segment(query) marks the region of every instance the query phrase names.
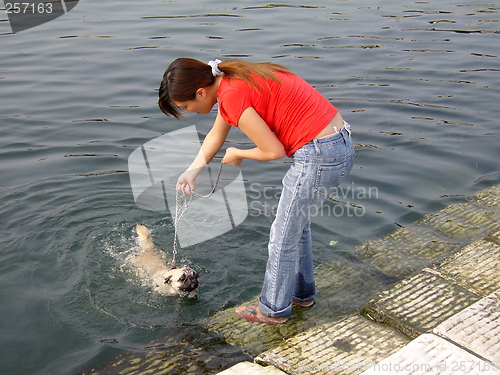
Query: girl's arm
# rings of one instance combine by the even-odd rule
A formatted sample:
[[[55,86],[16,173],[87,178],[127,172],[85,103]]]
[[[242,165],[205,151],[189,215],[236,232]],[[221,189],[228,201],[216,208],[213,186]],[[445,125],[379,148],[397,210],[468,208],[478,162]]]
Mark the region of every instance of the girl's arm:
[[[228,148],[222,161],[227,164],[234,165],[239,165],[243,159],[250,159],[262,161],[266,161],[280,159],[286,155],[284,147],[253,107],[248,107],[242,114],[238,122],[238,126],[250,139],[254,143],[256,147],[251,149],[244,150],[233,147]]]
[[[218,113],[212,129],[208,133],[204,140],[197,156],[185,172],[179,176],[177,183],[176,189],[180,191],[184,191],[185,193],[190,194],[190,187],[194,190],[196,186],[195,181],[196,178],[202,170],[213,158],[221,148],[225,141],[231,126],[224,121],[219,113]]]

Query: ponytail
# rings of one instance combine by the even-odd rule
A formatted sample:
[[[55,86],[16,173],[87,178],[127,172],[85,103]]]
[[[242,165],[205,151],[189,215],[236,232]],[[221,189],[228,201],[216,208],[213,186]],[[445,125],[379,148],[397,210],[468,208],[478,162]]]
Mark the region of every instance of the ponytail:
[[[258,89],[262,89],[255,80],[255,76],[266,79],[269,79],[277,82],[281,82],[275,73],[276,72],[281,72],[293,74],[291,70],[281,65],[265,62],[267,63],[261,63],[249,62],[232,59],[219,63],[218,68],[224,73],[227,78],[234,79],[242,79],[253,87]]]
[[[178,58],[172,62],[165,72],[159,90],[159,99],[158,104],[162,112],[168,116],[171,115],[178,119],[183,118],[179,109],[172,101],[182,102],[186,101],[195,100],[197,89],[213,85],[215,82],[215,76],[214,71],[221,71],[228,79],[242,79],[256,89],[264,89],[255,80],[255,76],[272,80],[277,82],[281,82],[275,71],[293,74],[288,68],[274,63],[256,63],[232,59],[221,62],[217,61],[211,61],[209,65],[197,60],[188,58]],[[215,70],[214,67],[214,62],[218,64]]]

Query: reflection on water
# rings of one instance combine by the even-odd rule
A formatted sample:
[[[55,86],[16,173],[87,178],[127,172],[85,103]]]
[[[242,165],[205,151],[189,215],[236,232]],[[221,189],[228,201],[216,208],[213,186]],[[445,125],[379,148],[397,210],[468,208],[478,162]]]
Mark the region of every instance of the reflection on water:
[[[166,118],[156,107],[158,83],[168,63],[181,55],[206,61],[233,57],[284,64],[309,81],[338,108],[352,126],[357,150],[356,165],[344,185],[344,191],[374,191],[378,194],[350,194],[335,196],[328,202],[330,211],[315,226],[316,263],[356,261],[354,247],[407,224],[498,181],[499,127],[496,117],[500,86],[498,71],[498,8],[495,4],[464,2],[401,2],[386,0],[373,7],[362,1],[315,1],[310,4],[274,4],[246,2],[232,6],[220,1],[176,2],[153,0],[141,3],[84,1],[63,17],[27,31],[12,35],[4,10],[0,11],[1,64],[0,69],[0,131],[1,147],[0,216],[3,221],[0,257],[1,373],[77,373],[111,358],[125,349],[143,351],[149,341],[166,336],[164,345],[175,347],[199,329],[198,322],[224,308],[229,308],[258,295],[265,266],[267,236],[283,176],[289,165],[288,159],[266,163],[245,161],[241,169],[248,193],[249,215],[242,225],[213,240],[181,249],[180,259],[200,272],[200,298],[195,302],[155,296],[127,271],[125,258],[135,245],[133,228],[136,222],[146,223],[153,231],[158,246],[170,252],[173,230],[171,215],[141,210],[134,203],[126,162],[133,151],[150,140],[194,123],[202,135],[207,133],[215,116],[188,115],[185,123]],[[245,136],[234,128],[226,145],[251,147]],[[231,364],[231,358],[214,362],[223,367]],[[238,352],[227,348],[232,358],[242,358]],[[350,207],[363,215],[346,214]]]

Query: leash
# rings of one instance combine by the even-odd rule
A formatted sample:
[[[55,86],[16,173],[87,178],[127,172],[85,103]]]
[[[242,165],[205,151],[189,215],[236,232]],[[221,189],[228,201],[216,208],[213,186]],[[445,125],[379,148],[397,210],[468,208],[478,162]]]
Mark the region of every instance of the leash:
[[[174,230],[173,253],[173,258],[171,264],[171,268],[176,268],[176,259],[178,252],[178,225],[181,219],[187,210],[194,196],[201,199],[206,199],[213,195],[218,185],[223,167],[223,163],[221,161],[214,185],[211,191],[206,195],[201,195],[195,192],[194,189],[190,188],[191,194],[187,194],[183,191],[176,191],[176,208],[174,220]]]

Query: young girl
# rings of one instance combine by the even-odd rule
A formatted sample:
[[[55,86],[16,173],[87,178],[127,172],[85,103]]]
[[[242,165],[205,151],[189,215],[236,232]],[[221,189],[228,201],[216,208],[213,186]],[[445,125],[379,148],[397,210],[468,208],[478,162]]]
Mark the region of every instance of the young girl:
[[[265,161],[279,159],[286,155],[294,160],[283,180],[283,187],[274,222],[271,227],[268,248],[269,256],[258,306],[241,306],[235,311],[246,320],[271,324],[285,323],[291,315],[292,305],[307,307],[313,306],[316,293],[313,266],[310,221],[311,207],[320,208],[328,194],[328,190],[337,187],[353,166],[354,152],[349,127],[335,107],[318,92],[302,79],[283,66],[270,63],[254,63],[235,60],[211,61],[207,64],[193,59],[179,58],[172,62],[164,74],[159,93],[159,107],[165,114],[180,118],[182,111],[208,114],[218,102],[218,112],[213,126],[207,135],[196,158],[188,169],[178,178],[177,189],[188,194],[196,187],[195,180],[198,175],[222,147],[232,126],[238,126],[255,145],[252,149],[227,148],[222,163],[238,165],[245,159]]]

